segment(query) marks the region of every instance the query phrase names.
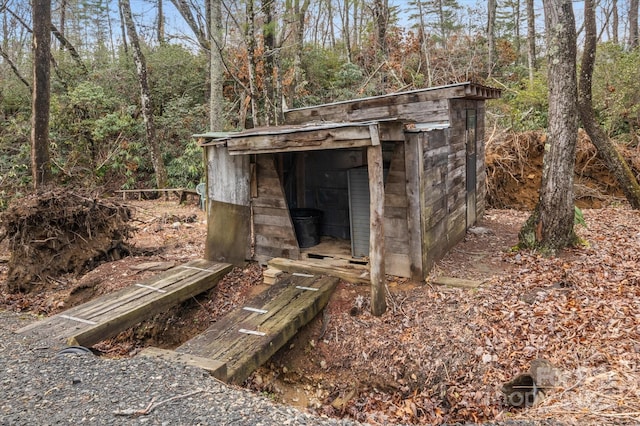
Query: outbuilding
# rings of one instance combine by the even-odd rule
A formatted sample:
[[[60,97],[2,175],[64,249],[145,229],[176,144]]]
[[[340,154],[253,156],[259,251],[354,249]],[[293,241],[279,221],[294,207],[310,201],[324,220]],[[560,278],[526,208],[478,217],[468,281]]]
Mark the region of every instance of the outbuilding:
[[[230,133],[208,133],[198,136],[205,150],[207,185],[206,207],[208,219],[208,230],[205,257],[210,260],[241,264],[251,259],[266,264],[271,258],[306,259],[341,258],[353,263],[369,265],[372,280],[388,274],[424,281],[435,262],[465,236],[466,231],[482,216],[485,206],[485,166],[484,162],[485,100],[500,98],[500,90],[469,82],[461,83],[290,110],[285,112],[285,125]]]

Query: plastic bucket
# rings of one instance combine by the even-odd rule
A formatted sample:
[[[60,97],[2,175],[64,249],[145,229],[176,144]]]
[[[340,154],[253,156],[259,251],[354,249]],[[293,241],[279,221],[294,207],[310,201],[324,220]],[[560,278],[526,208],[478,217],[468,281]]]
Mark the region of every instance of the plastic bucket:
[[[291,216],[299,246],[302,248],[311,247],[320,243],[320,223],[322,215],[322,211],[315,209],[302,208],[300,209],[291,209]]]

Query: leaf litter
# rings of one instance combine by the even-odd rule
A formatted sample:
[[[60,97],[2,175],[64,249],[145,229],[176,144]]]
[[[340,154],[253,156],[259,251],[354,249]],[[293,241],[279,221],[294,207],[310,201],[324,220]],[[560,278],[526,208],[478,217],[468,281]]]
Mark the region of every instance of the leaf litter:
[[[640,213],[621,207],[583,211],[588,227],[576,230],[586,244],[550,259],[531,252],[510,250],[517,240],[517,231],[528,214],[510,210],[489,210],[481,224],[491,232],[469,235],[437,265],[426,284],[405,288],[392,279],[389,283],[388,312],[376,319],[364,309],[354,316],[349,302],[356,294],[368,296],[368,289],[344,283],[326,308],[324,321],[328,321],[322,338],[318,338],[318,323],[275,357],[269,368],[258,372],[260,385],[251,384],[254,388],[267,389],[286,400],[285,382],[312,382],[315,395],[308,404],[321,414],[350,417],[375,424],[405,423],[428,424],[515,419],[552,420],[568,424],[627,424],[640,422],[640,258]],[[503,384],[519,374],[528,371],[533,360],[547,359],[554,367],[551,389],[533,406],[511,407],[500,390]],[[479,280],[484,284],[474,290],[436,286],[431,283],[437,275],[446,275]],[[352,391],[349,400],[331,403]],[[305,338],[315,342],[310,350]],[[304,362],[295,362],[292,357],[304,358]]]
[[[388,312],[377,318],[369,313],[369,287],[341,282],[325,310],[244,384],[249,388],[270,394],[274,399],[307,408],[322,415],[349,417],[374,424],[430,424],[503,420],[552,420],[567,424],[635,424],[640,422],[640,268],[640,213],[621,206],[583,211],[587,226],[576,229],[586,245],[566,251],[556,258],[546,258],[528,251],[511,252],[527,213],[511,210],[488,210],[480,223],[481,231],[471,233],[436,265],[425,283],[417,284],[395,277],[388,277]],[[144,346],[174,347],[195,334],[259,289],[261,268],[256,264],[234,271],[214,291],[194,299],[99,345],[99,349],[117,357],[135,353]],[[202,255],[206,225],[200,220],[191,227],[172,227],[175,219],[141,222],[134,236],[135,245],[143,249],[140,255],[101,265],[91,280],[97,292],[112,291],[146,275],[131,266],[150,261],[180,261]],[[502,385],[530,368],[532,361],[543,358],[555,366],[553,386],[536,405],[522,408],[510,406],[501,392]],[[44,293],[22,294],[19,300],[4,294],[0,300],[6,308],[52,313],[72,304],[64,298],[84,277]],[[477,289],[450,288],[432,284],[439,275],[469,279],[482,283]],[[177,209],[186,218],[194,213]],[[64,302],[49,303],[43,308],[44,299]]]

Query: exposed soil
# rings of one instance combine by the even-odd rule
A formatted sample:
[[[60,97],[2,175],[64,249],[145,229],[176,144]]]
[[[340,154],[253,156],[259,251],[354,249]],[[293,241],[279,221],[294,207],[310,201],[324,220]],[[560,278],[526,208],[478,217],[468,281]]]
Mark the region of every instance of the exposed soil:
[[[566,251],[556,258],[543,258],[529,252],[513,252],[518,230],[528,215],[516,210],[488,210],[478,225],[434,268],[426,282],[416,283],[389,276],[388,312],[378,318],[369,313],[369,287],[341,282],[322,314],[310,322],[290,343],[250,377],[244,385],[284,403],[304,407],[328,416],[347,416],[374,424],[455,422],[512,419],[555,419],[570,424],[628,424],[640,422],[640,272],[640,216],[623,206],[601,169],[590,170],[597,161],[587,155],[581,176],[588,176],[600,185],[588,197],[591,206],[610,205],[606,208],[584,210],[587,227],[577,231],[589,245]],[[179,205],[173,200],[127,201],[134,214],[131,256],[102,264],[83,276],[68,273],[29,293],[6,292],[7,263],[0,264],[0,307],[48,315],[134,283],[162,269],[203,256],[206,229],[204,213],[194,205]],[[171,349],[207,328],[211,322],[263,289],[261,266],[252,264],[243,269],[235,268],[216,288],[95,347],[110,357],[132,356],[148,344]],[[536,169],[536,160],[521,158],[498,165],[489,160],[491,197],[499,196],[503,205],[529,206],[537,198]],[[553,387],[531,408],[512,407],[501,389],[503,384],[529,368],[536,358],[544,358],[554,366]],[[477,289],[450,288],[432,284],[438,276],[465,278],[481,283]],[[520,148],[504,148],[505,156],[539,151],[539,136],[520,135]],[[10,255],[6,240],[0,247],[5,256]]]
[[[517,133],[497,132],[491,135],[486,145],[487,187],[487,203],[494,208],[506,208],[526,210],[532,210],[537,202],[541,180],[544,148],[546,137],[543,132],[531,132]],[[625,199],[615,179],[598,156],[595,147],[590,141],[588,135],[580,129],[578,140],[574,181],[574,188],[577,206],[581,208],[600,208]],[[640,177],[640,151],[620,145],[619,148],[626,160],[632,167],[636,175]]]

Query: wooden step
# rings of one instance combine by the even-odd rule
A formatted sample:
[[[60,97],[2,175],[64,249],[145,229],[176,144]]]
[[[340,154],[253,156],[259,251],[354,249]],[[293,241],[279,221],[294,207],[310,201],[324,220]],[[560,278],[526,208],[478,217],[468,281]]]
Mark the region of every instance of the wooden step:
[[[109,294],[98,297],[88,302],[22,328],[17,333],[71,345],[89,346],[116,335],[130,327],[215,286],[222,277],[232,269],[232,265],[199,259],[173,268],[143,281]]]
[[[226,366],[226,378],[221,377],[220,369],[216,377],[231,383],[241,383],[257,368],[265,362],[291,339],[299,329],[316,316],[324,307],[339,281],[337,277],[321,276],[286,276],[248,302],[232,311],[216,322],[207,330],[176,349],[177,353],[191,356],[193,360],[203,359],[216,361]],[[207,369],[206,363],[201,367]]]
[[[283,258],[274,258],[268,261],[268,267],[292,273],[305,273],[331,275],[352,283],[361,284],[371,284],[370,275],[368,266],[364,265],[351,263],[345,260],[327,259],[317,259],[295,260]]]

